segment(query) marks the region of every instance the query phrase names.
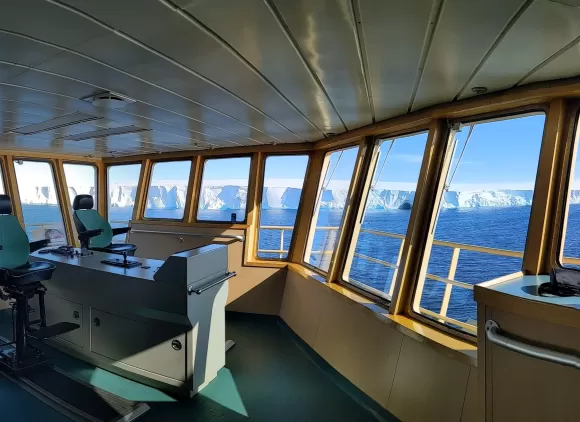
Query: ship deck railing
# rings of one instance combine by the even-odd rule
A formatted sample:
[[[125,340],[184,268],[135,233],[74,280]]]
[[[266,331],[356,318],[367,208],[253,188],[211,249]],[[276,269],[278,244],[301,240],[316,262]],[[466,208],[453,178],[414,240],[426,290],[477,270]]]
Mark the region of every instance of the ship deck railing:
[[[454,286],[455,287],[468,290],[474,290],[474,284],[461,281],[455,279],[460,254],[463,250],[497,256],[523,259],[523,252],[505,249],[494,248],[441,240],[433,240],[433,245],[444,247],[452,249],[452,253],[446,278],[429,273],[425,273],[425,278],[434,281],[444,283],[445,287],[439,311],[434,311],[420,306],[418,310],[422,314],[437,320],[442,323],[453,325],[471,333],[476,334],[476,325],[447,316]],[[356,286],[373,291],[378,295],[389,300],[392,296],[398,268],[398,264],[386,261],[355,252],[355,257],[395,270],[392,275],[388,293],[383,292],[367,284],[349,277],[348,281]],[[288,251],[284,246],[284,232],[294,230],[294,226],[281,226],[271,225],[267,226],[260,226],[260,230],[280,231],[279,249],[258,249],[258,254],[276,254],[282,259],[287,255]],[[406,235],[383,231],[361,228],[359,232],[377,236],[399,239],[400,243],[397,261],[400,259]],[[563,257],[562,264],[580,265],[580,258]],[[331,255],[334,250],[312,250],[309,255]],[[316,227],[316,230],[329,231],[339,231],[339,226]],[[422,290],[415,293],[418,294],[417,303],[421,301]]]

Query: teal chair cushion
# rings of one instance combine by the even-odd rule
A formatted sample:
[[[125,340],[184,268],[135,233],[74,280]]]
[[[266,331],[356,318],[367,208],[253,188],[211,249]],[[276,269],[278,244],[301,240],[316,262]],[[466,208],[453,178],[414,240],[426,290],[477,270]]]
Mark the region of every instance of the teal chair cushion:
[[[109,223],[102,217],[99,214],[96,210],[92,209],[86,210],[84,209],[74,210],[74,214],[87,230],[101,229],[104,231],[99,235],[90,239],[90,248],[104,248],[110,245],[112,241],[113,235],[112,229]]]
[[[0,268],[13,269],[27,264],[30,252],[29,240],[25,232],[22,228],[17,218],[13,215],[0,215],[0,244],[2,248],[0,251]]]

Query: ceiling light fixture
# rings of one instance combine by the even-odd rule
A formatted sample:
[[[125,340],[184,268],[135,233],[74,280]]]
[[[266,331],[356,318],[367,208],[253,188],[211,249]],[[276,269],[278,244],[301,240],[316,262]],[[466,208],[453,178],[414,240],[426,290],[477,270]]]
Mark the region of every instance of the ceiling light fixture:
[[[116,109],[122,108],[129,104],[135,103],[136,100],[121,94],[115,93],[117,92],[108,91],[97,94],[81,98],[81,100],[91,102],[94,106],[103,108]]]
[[[130,125],[131,126],[126,126],[104,129],[81,133],[73,135],[66,136],[60,139],[78,141],[95,138],[102,138],[112,136],[148,131],[152,130],[150,129],[141,128],[136,126]]]
[[[6,133],[14,133],[24,135],[31,135],[61,128],[95,120],[101,119],[101,117],[79,112],[75,112],[45,121],[10,130]]]

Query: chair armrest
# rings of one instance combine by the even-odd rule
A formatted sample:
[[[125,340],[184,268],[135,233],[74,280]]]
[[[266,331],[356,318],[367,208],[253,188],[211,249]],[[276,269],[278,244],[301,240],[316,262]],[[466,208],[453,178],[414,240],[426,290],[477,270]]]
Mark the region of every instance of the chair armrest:
[[[29,243],[30,247],[30,251],[31,253],[48,246],[50,243],[50,239],[44,239],[36,241],[30,242]]]
[[[78,236],[79,240],[87,240],[91,238],[95,237],[99,235],[103,232],[103,229],[92,229],[94,230],[89,230],[82,232],[78,233]]]
[[[112,228],[112,229],[113,236],[117,236],[116,235],[128,233],[131,229],[130,227],[122,227],[120,228]]]

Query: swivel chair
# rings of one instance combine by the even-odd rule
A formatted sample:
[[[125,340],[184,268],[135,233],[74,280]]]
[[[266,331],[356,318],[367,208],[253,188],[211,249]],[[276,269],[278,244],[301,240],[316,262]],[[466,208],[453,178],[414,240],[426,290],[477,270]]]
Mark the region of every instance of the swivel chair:
[[[29,261],[30,253],[47,246],[50,240],[46,239],[28,243],[28,238],[16,217],[12,213],[11,201],[9,195],[0,195],[0,298],[4,300],[13,300],[13,341],[9,343],[0,343],[0,364],[12,371],[17,371],[31,366],[35,366],[44,361],[43,354],[37,349],[28,345],[28,337],[43,340],[64,334],[80,327],[78,324],[63,322],[50,326],[46,326],[46,316],[44,300],[46,289],[40,282],[50,280],[56,267],[52,263],[44,261]],[[38,299],[40,319],[35,321],[29,321],[29,308],[28,301],[33,298],[36,294],[40,295]]]
[[[91,195],[84,194],[75,196],[73,202],[73,218],[82,247],[87,249],[115,254],[133,256],[136,250],[136,246],[131,244],[120,244],[112,243],[113,236],[126,233],[130,230],[130,227],[116,228],[111,228],[110,224],[93,208],[94,202]]]

